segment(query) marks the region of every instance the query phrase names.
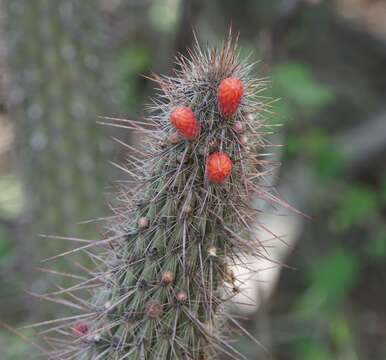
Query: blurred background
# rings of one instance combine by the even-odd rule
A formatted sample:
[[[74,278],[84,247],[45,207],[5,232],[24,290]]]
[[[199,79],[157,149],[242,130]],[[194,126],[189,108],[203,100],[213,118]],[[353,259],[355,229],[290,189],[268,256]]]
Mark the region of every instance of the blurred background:
[[[40,264],[40,260],[71,249],[76,244],[40,234],[88,238],[98,236],[101,226],[98,219],[109,214],[107,202],[114,181],[125,178],[109,164],[109,160],[118,161],[124,158],[124,149],[110,141],[112,135],[134,144],[129,132],[97,125],[98,115],[140,119],[149,96],[154,95],[153,84],[143,76],[153,72],[171,74],[174,56],[194,43],[193,28],[201,45],[216,45],[227,35],[230,24],[240,35],[241,52],[259,61],[256,70],[259,76],[270,76],[272,85],[265,95],[280,99],[272,104],[275,115],[266,120],[274,126],[282,124],[272,141],[286,145],[272,156],[282,164],[272,181],[283,198],[313,218],[307,219],[282,209],[274,216],[267,214],[262,219],[273,232],[282,236],[286,244],[278,243],[270,256],[289,267],[280,268],[264,262],[254,265],[259,272],[247,283],[248,297],[241,302],[257,301],[255,306],[232,306],[229,310],[241,316],[246,327],[262,343],[260,347],[241,334],[234,339],[239,349],[248,359],[307,360],[377,360],[386,359],[386,14],[386,0],[76,0],[3,0],[1,4],[0,63],[0,320],[18,328],[63,312],[60,306],[47,306],[23,291],[42,293],[62,285],[54,274],[80,265],[81,257],[75,256],[71,263]],[[29,359],[31,351],[27,342],[0,327],[1,360]],[[38,266],[52,270],[35,271]],[[34,335],[30,329],[22,334]]]

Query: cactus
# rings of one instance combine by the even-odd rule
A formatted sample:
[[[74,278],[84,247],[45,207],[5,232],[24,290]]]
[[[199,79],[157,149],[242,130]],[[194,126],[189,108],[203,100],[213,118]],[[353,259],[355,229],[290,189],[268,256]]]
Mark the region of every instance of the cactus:
[[[36,245],[29,234],[51,234],[91,236],[91,227],[76,225],[81,221],[102,215],[104,204],[102,198],[94,195],[102,191],[107,182],[106,160],[110,145],[95,119],[106,111],[107,98],[104,93],[102,102],[100,88],[105,85],[101,58],[103,53],[101,24],[95,4],[73,0],[5,0],[3,6],[7,15],[6,24],[10,71],[9,92],[10,115],[14,121],[18,140],[18,158],[28,202],[26,217],[31,224],[27,243]],[[58,241],[44,241],[40,255],[48,256],[68,248],[60,245],[66,243]]]
[[[131,177],[130,183],[122,186],[118,194],[113,216],[108,222],[106,237],[101,241],[92,241],[83,246],[98,265],[89,278],[67,290],[67,305],[82,309],[81,315],[57,320],[51,330],[60,334],[48,338],[54,359],[116,359],[147,360],[190,359],[194,360],[217,359],[224,354],[233,358],[244,358],[227,340],[231,328],[239,328],[244,334],[248,334],[224,309],[224,304],[241,290],[232,270],[234,264],[249,266],[243,262],[246,254],[267,257],[262,244],[251,235],[256,222],[257,209],[252,208],[251,196],[255,195],[273,201],[277,200],[261,184],[267,162],[265,148],[270,145],[264,140],[265,128],[263,115],[268,106],[260,94],[266,86],[266,81],[251,76],[252,65],[241,59],[237,51],[237,42],[230,37],[219,49],[203,50],[197,45],[190,53],[190,58],[180,56],[177,60],[178,68],[174,77],[153,76],[162,93],[151,105],[148,121],[115,120],[111,124],[141,132],[144,136],[142,150],[131,149],[127,166],[122,167]],[[93,294],[90,299],[84,300],[76,293],[83,289],[92,290]],[[133,150],[139,157],[133,157]]]

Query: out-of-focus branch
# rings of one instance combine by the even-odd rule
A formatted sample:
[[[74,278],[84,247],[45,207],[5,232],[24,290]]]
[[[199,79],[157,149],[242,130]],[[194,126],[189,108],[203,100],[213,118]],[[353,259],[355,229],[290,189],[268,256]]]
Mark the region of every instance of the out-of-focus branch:
[[[302,13],[307,5],[306,1],[302,0],[287,0],[282,2],[282,6],[281,6],[273,23],[272,28],[272,40],[274,44],[282,40],[291,28],[297,23],[297,19],[302,15]]]
[[[179,23],[178,28],[176,34],[175,47],[176,53],[184,54],[194,41],[194,35],[195,27],[201,9],[203,5],[203,0],[185,0],[181,2],[180,9]]]
[[[376,160],[382,153],[386,151],[386,109],[372,118],[362,123],[358,126],[348,131],[337,137],[335,144],[345,159],[349,159],[346,169],[346,173],[350,175],[359,171],[364,167],[369,165],[371,162]]]

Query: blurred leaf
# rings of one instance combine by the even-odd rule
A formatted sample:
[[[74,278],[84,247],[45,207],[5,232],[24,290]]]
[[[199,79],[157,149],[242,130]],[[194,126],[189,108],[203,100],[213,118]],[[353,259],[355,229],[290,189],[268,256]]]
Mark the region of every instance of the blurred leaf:
[[[296,347],[296,355],[297,353],[296,359],[303,360],[331,360],[332,358],[327,348],[323,344],[322,342],[315,339],[310,338],[306,338],[301,341],[299,341]]]
[[[305,145],[306,151],[310,153],[313,157],[313,161],[312,163],[315,174],[321,179],[330,179],[338,176],[341,172],[344,165],[344,160],[339,151],[331,142],[326,132],[318,128],[308,133],[305,137]]]
[[[366,248],[366,251],[369,256],[376,260],[384,260],[386,257],[386,230],[376,233],[374,237],[370,239],[368,244]]]
[[[286,154],[292,157],[296,156],[300,154],[304,151],[304,142],[302,138],[302,137],[291,135],[290,134],[287,138],[287,143],[285,149]]]
[[[331,145],[323,148],[318,155],[315,162],[313,163],[314,167],[314,171],[317,176],[321,179],[331,179],[335,178],[340,175],[343,169],[344,165],[344,159],[337,148]]]
[[[339,151],[330,141],[328,136],[322,129],[317,128],[301,136],[290,136],[288,139],[287,154],[291,156],[300,155],[305,155],[311,158],[313,171],[320,179],[330,179],[335,178],[341,174],[345,163],[343,158]]]
[[[281,124],[288,119],[292,119],[293,118],[295,113],[289,103],[282,99],[278,99],[271,104],[271,114],[268,114],[267,117],[268,121],[272,124]],[[267,92],[266,95],[275,98],[275,96],[272,96],[270,92]]]
[[[319,128],[315,128],[304,136],[304,143],[305,147],[312,155],[317,156],[329,145],[329,141],[325,131]]]
[[[338,248],[332,253],[316,263],[313,269],[312,282],[319,292],[325,294],[329,297],[336,299],[347,294],[355,284],[359,274],[359,262],[357,257],[350,249]]]
[[[302,135],[303,136],[293,135],[289,136],[290,147],[290,151],[294,154],[299,155],[305,153],[313,157],[318,156],[325,148],[329,146],[329,142],[326,134],[321,128],[316,128]]]
[[[150,63],[150,52],[148,48],[142,47],[137,47],[133,48],[129,48],[125,50],[122,54],[120,58],[120,66],[124,69],[123,71],[128,74],[136,74],[140,72],[149,67]]]
[[[355,360],[358,358],[356,354],[351,331],[349,324],[342,312],[339,312],[330,317],[330,331],[332,340],[336,349],[339,355],[339,359],[346,360]]]
[[[119,60],[118,69],[118,79],[122,84],[123,96],[124,98],[122,102],[126,104],[129,109],[135,109],[141,102],[138,86],[140,78],[139,74],[145,73],[151,64],[151,53],[150,49],[143,47],[137,47],[133,48],[129,48],[124,50]]]
[[[360,185],[356,185],[348,188],[343,197],[341,203],[334,214],[334,221],[339,230],[346,230],[356,224],[362,224],[368,221],[376,214],[378,207],[378,200],[376,192],[371,188]]]
[[[306,293],[296,306],[299,311],[305,315],[312,315],[319,314],[321,310],[329,312],[337,306],[351,290],[356,283],[360,275],[360,266],[358,258],[350,249],[338,248],[330,254],[322,259],[316,261],[311,270],[310,279],[310,287]]]
[[[336,314],[332,317],[331,318],[330,323],[330,327],[332,336],[336,341],[337,343],[342,344],[347,343],[351,341],[351,335],[349,327],[346,320],[344,318],[341,314]]]
[[[274,68],[272,76],[274,88],[286,99],[284,100],[290,102],[299,110],[304,111],[309,115],[310,115],[332,101],[334,97],[332,90],[318,82],[312,75],[307,66],[296,62],[289,62],[278,65]]]

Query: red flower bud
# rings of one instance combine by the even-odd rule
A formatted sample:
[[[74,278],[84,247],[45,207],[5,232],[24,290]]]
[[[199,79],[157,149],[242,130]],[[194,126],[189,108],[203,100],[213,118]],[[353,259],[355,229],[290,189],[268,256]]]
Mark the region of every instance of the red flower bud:
[[[182,136],[189,140],[195,139],[199,135],[200,129],[200,125],[193,113],[193,111],[188,107],[181,106],[175,108],[172,112],[170,116],[170,120],[171,124],[175,127]]]
[[[230,77],[221,81],[221,82],[218,88],[218,103],[219,109],[221,113],[224,117],[229,117],[233,115],[237,110],[239,106],[242,97],[244,93],[243,85],[239,79],[234,77]]]
[[[231,173],[233,164],[231,160],[227,154],[220,152],[216,152],[211,154],[208,158],[206,167],[207,175],[210,181],[216,183],[222,183],[228,178]]]

